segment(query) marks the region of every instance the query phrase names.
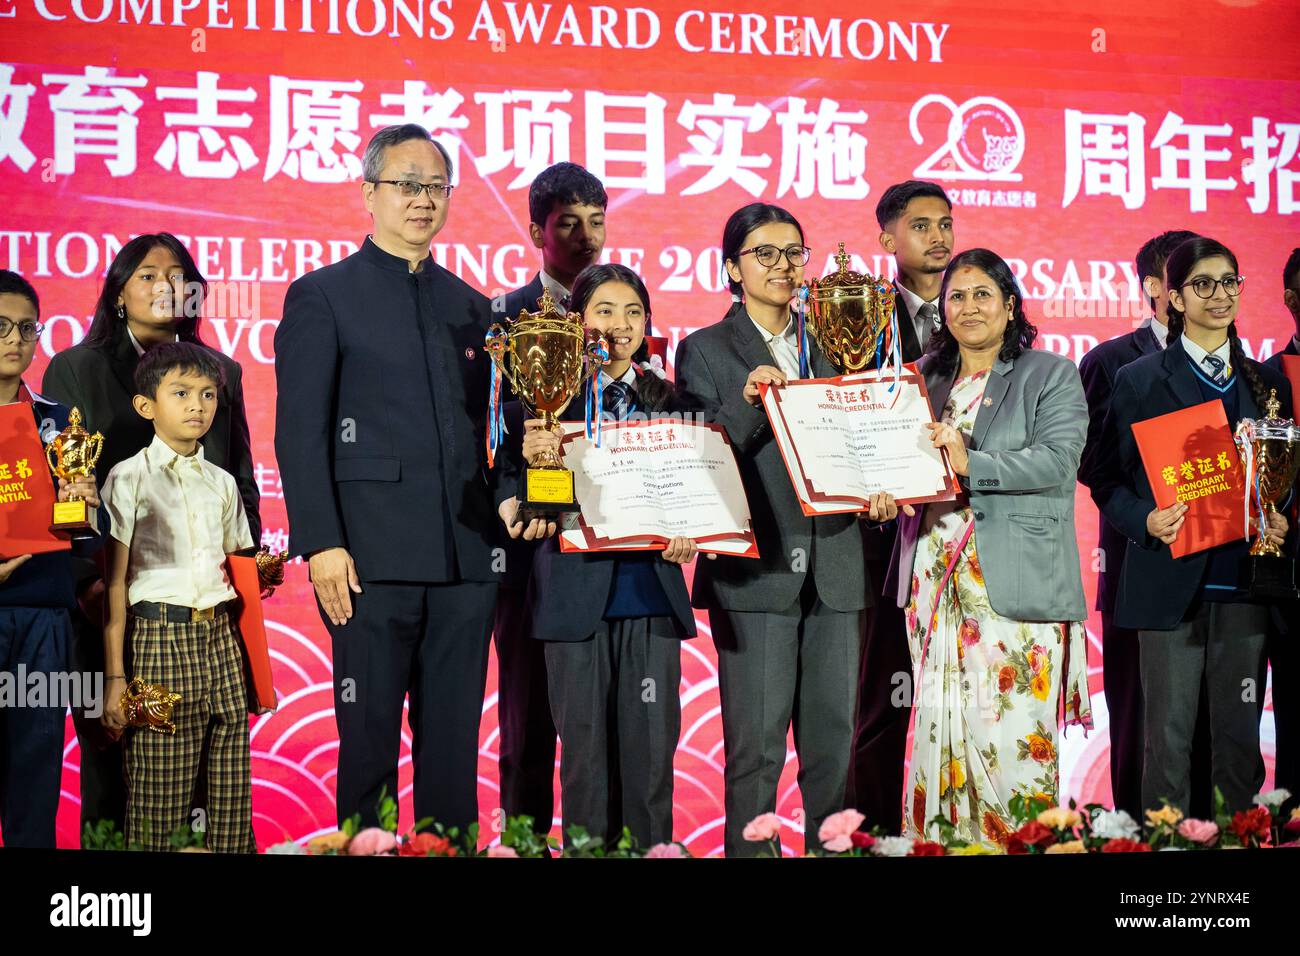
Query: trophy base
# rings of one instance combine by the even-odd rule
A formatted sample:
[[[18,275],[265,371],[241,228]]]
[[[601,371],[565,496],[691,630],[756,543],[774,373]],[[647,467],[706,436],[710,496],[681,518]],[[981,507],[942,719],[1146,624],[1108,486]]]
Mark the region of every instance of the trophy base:
[[[98,535],[97,509],[90,507],[85,500],[69,500],[53,504],[53,520],[49,528],[51,533],[62,538],[90,538]]]
[[[581,511],[574,493],[574,476],[572,471],[562,468],[530,467],[521,475],[519,497],[521,511],[532,517],[550,516]]]
[[[1293,600],[1300,599],[1300,592],[1296,588],[1295,561],[1291,558],[1283,556],[1253,555],[1243,559],[1241,576],[1242,584],[1252,596],[1276,600]]]

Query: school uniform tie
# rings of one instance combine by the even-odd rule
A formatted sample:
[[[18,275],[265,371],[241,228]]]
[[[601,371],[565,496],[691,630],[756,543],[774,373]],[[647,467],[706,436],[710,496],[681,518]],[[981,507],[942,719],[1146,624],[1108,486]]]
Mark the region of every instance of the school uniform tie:
[[[922,350],[926,347],[931,336],[939,327],[939,314],[937,305],[927,302],[920,306],[917,314],[921,320],[921,343]]]
[[[1216,384],[1224,384],[1223,372],[1226,364],[1224,360],[1218,356],[1213,354],[1208,354],[1203,358],[1202,362],[1210,372],[1210,378]]]
[[[603,392],[603,409],[617,420],[624,420],[630,412],[634,410],[636,403],[635,391],[631,385],[621,381],[614,381],[605,385]]]

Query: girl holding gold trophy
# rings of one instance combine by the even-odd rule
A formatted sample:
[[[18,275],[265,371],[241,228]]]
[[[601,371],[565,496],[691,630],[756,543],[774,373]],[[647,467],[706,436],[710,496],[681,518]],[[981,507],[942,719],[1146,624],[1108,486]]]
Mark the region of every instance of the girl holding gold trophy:
[[[697,555],[691,538],[674,537],[663,551],[562,552],[552,536],[537,551],[528,588],[533,637],[544,642],[550,706],[561,741],[561,786],[565,830],[576,824],[613,846],[625,827],[642,847],[672,841],[673,760],[680,729],[680,640],[697,633],[682,568]],[[641,278],[624,265],[592,265],[577,276],[568,307],[607,342],[609,360],[595,381],[586,382],[587,400],[599,395],[598,419],[621,421],[638,411],[650,417],[686,410],[675,388],[646,362],[645,330],[650,314],[649,294]],[[530,464],[544,456],[559,454],[560,437],[533,419],[525,423],[522,447],[508,450]],[[560,415],[563,420],[582,421],[586,402],[576,400]],[[523,418],[518,404],[507,412],[507,420]]]

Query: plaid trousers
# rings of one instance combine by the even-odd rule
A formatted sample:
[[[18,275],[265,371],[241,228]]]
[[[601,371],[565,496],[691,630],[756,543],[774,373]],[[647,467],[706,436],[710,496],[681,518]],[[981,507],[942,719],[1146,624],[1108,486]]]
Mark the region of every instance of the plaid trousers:
[[[189,816],[202,764],[206,764],[206,844],[213,852],[256,852],[251,820],[251,766],[247,701],[241,645],[229,614],[219,613],[210,621],[175,623],[132,617],[127,674],[182,695],[173,712],[176,735],[165,735],[143,728],[128,728],[125,740],[125,772],[127,788],[127,838],[150,850],[170,850],[170,835],[179,827],[192,824]]]

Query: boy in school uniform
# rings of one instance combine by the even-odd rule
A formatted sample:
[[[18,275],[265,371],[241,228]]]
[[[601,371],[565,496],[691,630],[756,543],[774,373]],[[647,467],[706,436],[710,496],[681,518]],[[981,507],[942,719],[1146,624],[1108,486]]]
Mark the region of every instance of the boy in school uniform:
[[[101,492],[113,526],[107,561],[106,690],[105,723],[109,730],[126,732],[127,838],[150,850],[167,849],[172,832],[187,823],[201,765],[206,766],[207,848],[217,852],[254,852],[247,701],[240,641],[232,616],[235,591],[224,570],[227,555],[253,546],[237,484],[229,474],[205,460],[200,440],[213,422],[223,371],[209,351],[187,343],[157,345],[142,357],[135,374],[135,410],[155,425],[153,443],[112,469]],[[182,696],[173,711],[174,736],[127,726],[121,696],[130,677]]]
[[[47,675],[47,687],[71,686],[52,677],[69,670],[71,631],[69,612],[76,604],[72,555],[86,556],[100,546],[98,535],[74,540],[73,550],[36,555],[0,553],[0,672]],[[66,709],[69,704],[93,707],[94,700],[71,701],[49,698],[32,707],[29,701],[0,702],[0,837],[6,847],[55,848]],[[69,409],[30,390],[21,379],[32,361],[42,327],[39,321],[39,301],[33,287],[19,274],[0,269],[0,405],[24,403],[30,407],[41,441],[49,442],[68,425]],[[74,493],[96,508],[99,502],[93,477],[72,483],[59,479],[59,500],[68,500]],[[29,462],[32,469],[46,467],[43,462]],[[101,511],[101,531],[106,529]]]

